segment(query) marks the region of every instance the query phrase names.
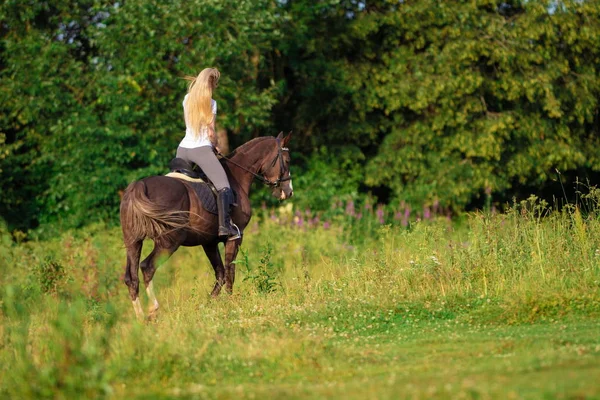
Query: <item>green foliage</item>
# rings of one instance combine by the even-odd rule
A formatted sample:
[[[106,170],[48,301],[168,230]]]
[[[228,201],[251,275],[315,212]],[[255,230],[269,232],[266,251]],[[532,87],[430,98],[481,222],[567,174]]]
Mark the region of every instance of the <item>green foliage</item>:
[[[6,314],[11,318],[3,339],[8,344],[14,346],[15,350],[8,361],[12,367],[6,373],[6,386],[1,387],[4,394],[16,398],[95,398],[107,396],[111,391],[108,381],[106,366],[102,361],[108,355],[112,330],[116,322],[114,311],[107,305],[110,317],[103,320],[101,324],[96,324],[94,332],[89,334],[82,330],[86,320],[85,308],[80,300],[73,304],[59,303],[57,315],[50,323],[49,330],[38,344],[43,353],[42,366],[35,364],[31,348],[24,341],[27,337],[22,335],[30,328],[31,322],[28,315],[19,310],[16,304],[12,287],[7,287],[3,296]]]
[[[295,75],[302,98],[295,122],[311,135],[309,139],[321,143],[356,143],[366,155],[366,185],[389,187],[396,198],[418,206],[435,201],[459,211],[491,191],[500,202],[519,193],[520,184],[541,188],[550,184],[557,168],[572,180],[574,172],[583,175],[598,170],[597,100],[600,89],[597,66],[600,8],[597,2],[565,1],[558,8],[548,1],[507,2],[405,1],[400,4],[381,1],[363,2],[322,2],[319,7],[309,7],[309,2],[293,2],[289,7],[296,23],[290,30],[298,30],[300,25],[309,25],[308,31],[327,34],[297,37],[294,49],[299,59]]]
[[[273,249],[270,243],[267,243],[263,250],[263,254],[256,269],[253,269],[249,261],[247,252],[242,252],[242,261],[238,263],[246,267],[244,281],[250,281],[257,291],[262,294],[274,293],[279,285],[277,281],[277,270],[271,259]]]
[[[454,1],[414,0],[400,2],[339,0],[253,1],[214,0],[189,2],[67,0],[57,4],[34,0],[25,7],[13,0],[0,4],[0,214],[11,232],[25,232],[39,226],[38,233],[45,235],[99,221],[117,222],[119,194],[131,180],[164,172],[183,133],[181,102],[187,86],[182,77],[195,74],[205,66],[216,66],[224,73],[215,97],[219,104],[218,126],[227,132],[232,148],[256,136],[293,129],[294,178],[298,185],[296,205],[301,209],[327,210],[340,198],[358,199],[372,192],[393,204],[408,203],[413,209],[438,205],[456,213],[474,206],[500,207],[515,196],[520,201],[530,195],[563,197],[554,179],[558,170],[568,191],[576,178],[594,180],[600,172],[598,151],[599,109],[600,6],[597,1]],[[253,195],[254,204],[267,201],[262,193]]]
[[[435,219],[412,222],[409,227],[365,223],[361,220],[332,221],[330,228],[290,225],[285,219],[256,221],[247,228],[243,248],[237,263],[239,275],[232,295],[209,298],[215,275],[200,248],[182,248],[158,270],[153,283],[162,308],[153,322],[136,322],[125,285],[116,281],[126,257],[117,228],[98,225],[65,233],[48,241],[7,242],[0,249],[0,274],[3,284],[0,290],[0,398],[84,398],[249,397],[340,398],[397,397],[430,398],[434,392],[445,398],[473,397],[507,398],[516,393],[531,393],[530,397],[597,397],[598,349],[597,320],[600,315],[600,224],[597,191],[591,190],[582,203],[556,211],[535,196],[515,204],[507,214],[469,213],[461,226]],[[63,287],[66,296],[28,294],[31,265],[43,266],[50,280],[51,270],[62,270],[70,284]],[[568,377],[564,373],[564,365],[570,365]],[[143,257],[152,247],[145,246]]]
[[[56,294],[64,283],[66,279],[66,273],[62,264],[50,257],[47,257],[44,261],[37,266],[34,272],[43,293],[47,293]]]
[[[0,161],[2,196],[0,211],[12,230],[53,225],[63,228],[82,226],[98,220],[117,221],[119,194],[131,180],[148,175],[164,173],[169,159],[173,156],[184,129],[181,104],[186,88],[183,76],[196,74],[205,66],[216,66],[223,71],[221,86],[215,96],[219,104],[219,126],[236,135],[232,140],[233,147],[247,140],[270,127],[270,112],[282,85],[268,76],[269,60],[261,56],[279,36],[277,25],[283,17],[276,14],[271,1],[246,2],[208,1],[199,3],[130,1],[123,3],[71,1],[58,5],[35,1],[25,11],[15,2],[4,3],[0,8],[1,33],[0,54],[0,105]]]
[[[358,149],[348,147],[343,149],[338,154],[328,151],[326,147],[322,147],[314,152],[306,162],[307,168],[302,174],[294,175],[295,196],[292,200],[299,210],[305,209],[326,210],[333,204],[335,199],[344,198],[358,199],[359,193],[359,186],[363,178],[362,162],[364,158]]]

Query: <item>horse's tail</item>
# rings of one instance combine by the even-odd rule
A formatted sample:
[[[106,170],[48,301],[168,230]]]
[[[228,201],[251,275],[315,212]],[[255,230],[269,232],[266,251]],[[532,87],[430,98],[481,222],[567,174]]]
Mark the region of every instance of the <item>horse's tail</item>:
[[[146,186],[143,181],[137,181],[130,184],[125,191],[121,202],[120,213],[121,224],[124,236],[125,244],[128,245],[147,238],[154,239],[160,238],[176,230],[189,228],[189,219],[190,213],[187,211],[173,210],[151,201],[146,194]]]

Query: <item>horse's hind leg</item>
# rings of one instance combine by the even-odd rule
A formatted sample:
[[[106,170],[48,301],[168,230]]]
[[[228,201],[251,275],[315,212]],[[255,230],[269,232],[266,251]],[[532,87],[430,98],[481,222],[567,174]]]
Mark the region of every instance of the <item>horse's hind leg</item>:
[[[139,297],[139,283],[138,272],[143,241],[137,241],[126,247],[127,255],[127,262],[125,267],[124,280],[129,289],[129,292],[137,318],[141,320],[144,316]]]
[[[142,261],[141,266],[142,271],[146,288],[146,292],[148,296],[150,305],[148,310],[150,318],[159,310],[159,305],[153,287],[153,277],[158,267],[157,262],[157,257],[161,263],[167,260],[177,249],[179,245],[167,247],[160,243],[155,241],[154,248],[150,254]]]
[[[219,250],[217,244],[204,245],[203,247],[204,251],[212,266],[215,272],[215,276],[216,280],[214,287],[211,293],[211,296],[214,297],[218,296],[225,282],[225,270]]]

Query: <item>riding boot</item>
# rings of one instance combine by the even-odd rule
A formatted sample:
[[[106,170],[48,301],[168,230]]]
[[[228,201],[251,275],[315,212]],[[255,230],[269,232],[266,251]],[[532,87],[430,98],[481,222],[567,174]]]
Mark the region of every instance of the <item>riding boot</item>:
[[[232,224],[230,218],[230,207],[233,202],[233,194],[230,188],[223,188],[217,192],[217,200],[218,216],[219,226],[218,235],[221,237],[227,237],[227,240],[234,240],[240,238],[240,233],[237,227]]]

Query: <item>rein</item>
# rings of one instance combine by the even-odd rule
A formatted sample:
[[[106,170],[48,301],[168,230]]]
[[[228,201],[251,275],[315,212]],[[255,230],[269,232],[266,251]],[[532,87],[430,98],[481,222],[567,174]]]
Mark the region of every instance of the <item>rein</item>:
[[[275,181],[271,181],[262,175],[260,175],[251,171],[245,167],[235,162],[231,159],[219,153],[222,158],[251,174],[265,184],[272,187],[278,187],[281,183],[286,181],[291,180],[291,177],[284,178],[283,173],[284,167],[282,153],[284,151],[289,151],[289,149],[285,147],[280,147],[280,139],[276,138],[277,142],[278,153],[271,163],[272,168],[279,159],[280,167],[280,173],[278,179]]]

